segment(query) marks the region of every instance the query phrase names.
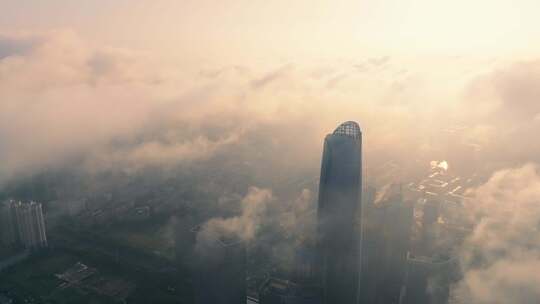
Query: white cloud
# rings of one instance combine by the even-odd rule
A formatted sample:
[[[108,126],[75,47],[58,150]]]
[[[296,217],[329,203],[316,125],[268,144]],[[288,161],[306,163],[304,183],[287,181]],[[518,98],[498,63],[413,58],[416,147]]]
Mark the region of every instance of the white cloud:
[[[488,304],[509,303],[524,304],[540,302],[540,291],[538,287],[540,282],[540,177],[537,166],[530,164],[519,168],[502,170],[497,172],[483,185],[471,191],[474,198],[466,207],[472,214],[474,220],[478,222],[472,234],[464,245],[462,252],[462,262],[464,277],[453,289],[453,296],[462,303]]]

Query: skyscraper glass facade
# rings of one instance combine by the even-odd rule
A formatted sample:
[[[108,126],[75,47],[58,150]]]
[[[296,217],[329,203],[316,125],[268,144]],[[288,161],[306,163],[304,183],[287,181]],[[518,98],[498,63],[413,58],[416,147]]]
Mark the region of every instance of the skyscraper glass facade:
[[[357,123],[349,121],[342,124],[331,134],[327,135],[324,142],[319,191],[318,211],[319,261],[319,273],[324,293],[324,303],[333,304],[338,303],[342,304],[357,303],[360,260],[360,232],[359,225],[362,182],[362,138],[360,129]]]

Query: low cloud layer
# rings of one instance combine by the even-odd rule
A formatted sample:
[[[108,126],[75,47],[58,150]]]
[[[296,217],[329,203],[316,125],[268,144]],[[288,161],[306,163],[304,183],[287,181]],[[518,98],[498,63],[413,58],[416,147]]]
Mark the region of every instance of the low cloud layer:
[[[494,304],[505,303],[527,304],[540,302],[540,238],[540,174],[536,165],[530,164],[519,168],[502,170],[495,173],[484,185],[472,190],[473,198],[467,208],[472,214],[473,220],[477,223],[472,233],[461,252],[463,272],[463,279],[453,288],[453,296],[456,303]]]
[[[231,241],[236,242],[241,241],[245,242],[253,240],[258,230],[265,219],[262,217],[266,214],[266,209],[273,199],[272,192],[267,189],[262,189],[255,187],[250,187],[249,191],[241,201],[241,214],[237,216],[226,218],[213,218],[203,224],[200,231],[197,235],[197,246],[202,247],[214,245],[222,241]],[[207,248],[198,248],[203,252],[208,252]]]
[[[5,33],[0,35],[0,191],[44,172],[81,172],[89,177],[86,193],[99,192],[100,173],[114,172],[119,176],[139,177],[150,185],[170,180],[158,174],[179,169],[183,192],[166,198],[175,199],[194,189],[220,196],[217,207],[238,213],[215,217],[204,224],[198,236],[201,247],[223,236],[234,236],[248,242],[265,229],[280,233],[289,243],[273,242],[276,255],[286,256],[294,251],[290,245],[308,239],[314,232],[315,187],[303,185],[318,175],[323,137],[344,120],[359,120],[364,136],[364,157],[368,184],[376,179],[369,171],[390,159],[403,165],[403,181],[433,159],[446,159],[457,174],[464,172],[492,178],[471,193],[474,198],[468,207],[475,229],[462,250],[463,279],[452,289],[453,298],[460,303],[539,303],[540,243],[538,230],[540,223],[540,177],[538,173],[540,143],[535,139],[540,131],[540,61],[501,60],[499,64],[470,62],[455,58],[409,60],[384,56],[304,63],[216,66],[194,69],[134,51],[94,45],[73,32],[56,31],[44,33]]]
[[[327,62],[323,63],[249,66],[235,65],[193,71],[179,64],[162,61],[145,53],[94,45],[73,32],[58,31],[43,33],[21,34],[5,34],[1,37],[0,82],[0,160],[3,165],[0,171],[0,184],[47,170],[75,166],[94,171],[114,169],[133,170],[148,166],[166,166],[210,158],[225,150],[235,150],[238,155],[262,141],[287,154],[287,164],[315,167],[318,162],[322,138],[343,120],[359,120],[369,138],[366,153],[377,156],[379,151],[392,151],[396,148],[413,153],[419,145],[419,141],[430,132],[417,127],[432,120],[431,116],[445,108],[422,107],[418,99],[421,89],[431,90],[421,74],[402,74],[403,68],[388,57],[363,58],[350,62]],[[266,162],[285,162],[271,150],[257,149]],[[369,66],[369,72],[356,69],[359,64]],[[432,130],[437,130],[441,121]]]

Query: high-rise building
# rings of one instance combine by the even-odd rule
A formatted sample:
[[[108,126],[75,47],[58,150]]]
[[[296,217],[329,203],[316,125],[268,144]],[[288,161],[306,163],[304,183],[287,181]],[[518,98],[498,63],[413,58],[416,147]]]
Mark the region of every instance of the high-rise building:
[[[46,232],[45,223],[42,211],[42,204],[35,202],[18,202],[12,201],[10,204],[10,215],[16,224],[19,243],[29,249],[34,249],[48,246]]]
[[[295,253],[294,264],[292,276],[292,280],[299,282],[313,282],[317,280],[316,276],[317,260],[317,251],[315,245],[309,241],[305,241],[298,246]]]
[[[362,137],[360,129],[356,122],[349,121],[340,125],[333,133],[326,136],[322,160],[319,190],[318,213],[318,247],[320,263],[319,275],[323,289],[324,304],[352,304],[358,302],[358,288],[360,265],[360,232],[358,220],[359,219],[362,183]]]
[[[363,192],[362,199],[362,215],[363,219],[362,223],[361,256],[361,271],[359,281],[359,304],[370,304],[375,303],[375,298],[377,293],[378,279],[378,272],[381,267],[382,260],[381,255],[381,249],[380,228],[382,220],[382,215],[379,208],[375,208],[376,189],[372,186],[366,186]]]
[[[193,256],[191,265],[194,278],[195,296],[195,303],[200,304],[245,304],[247,297],[247,285],[246,281],[247,271],[247,265],[246,246],[245,242],[235,237],[219,237],[214,239],[205,240],[206,244],[202,248],[196,244],[192,252]],[[192,229],[193,233],[198,234],[202,227],[198,226]],[[201,240],[194,239],[196,242]]]
[[[374,198],[364,202],[362,229],[363,236],[362,243],[362,267],[360,289],[360,304],[398,304],[407,269],[407,254],[409,250],[411,230],[413,219],[413,203],[403,200],[401,184],[388,184],[378,192],[375,199],[373,188],[367,188],[365,196]]]
[[[18,242],[18,237],[17,228],[14,216],[11,207],[13,203],[12,199],[7,201],[0,203],[0,243],[6,246],[12,246]]]
[[[407,258],[407,270],[405,282],[403,290],[399,304],[444,304],[448,302],[450,287],[451,283],[454,282],[459,270],[457,259],[449,256],[416,256],[409,254]]]
[[[439,201],[431,199],[429,200],[425,200],[423,208],[423,214],[421,223],[420,238],[419,243],[413,249],[414,254],[419,254],[427,256],[430,256],[436,253],[437,240],[440,239],[438,235],[440,226],[438,222],[440,205]]]

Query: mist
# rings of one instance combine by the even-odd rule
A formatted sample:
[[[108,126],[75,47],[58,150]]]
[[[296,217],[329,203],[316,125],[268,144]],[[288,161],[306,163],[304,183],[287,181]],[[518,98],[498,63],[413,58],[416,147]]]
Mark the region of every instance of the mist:
[[[111,192],[120,197],[141,195],[154,189],[179,186],[167,199],[178,201],[193,201],[196,194],[204,198],[194,208],[206,217],[197,236],[198,249],[205,252],[212,239],[233,235],[247,242],[278,236],[271,255],[291,263],[296,244],[314,238],[315,205],[323,137],[344,120],[359,121],[364,137],[364,158],[367,184],[377,184],[378,168],[389,161],[397,162],[401,168],[396,180],[403,182],[416,178],[434,160],[446,160],[456,174],[478,174],[481,185],[468,191],[472,198],[466,208],[474,230],[459,252],[463,278],[452,287],[452,296],[457,303],[535,303],[540,301],[538,271],[540,264],[538,229],[540,220],[539,169],[540,144],[534,139],[540,130],[540,59],[504,59],[496,62],[447,57],[430,59],[383,56],[301,62],[267,62],[257,66],[240,62],[193,70],[165,61],[140,51],[95,45],[76,32],[63,30],[35,33],[10,33],[0,35],[0,190],[2,198],[24,195],[43,201]],[[42,183],[55,190],[45,194],[35,190]],[[132,192],[133,183],[143,186]]]

